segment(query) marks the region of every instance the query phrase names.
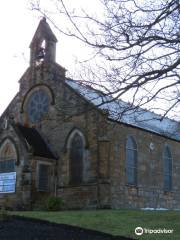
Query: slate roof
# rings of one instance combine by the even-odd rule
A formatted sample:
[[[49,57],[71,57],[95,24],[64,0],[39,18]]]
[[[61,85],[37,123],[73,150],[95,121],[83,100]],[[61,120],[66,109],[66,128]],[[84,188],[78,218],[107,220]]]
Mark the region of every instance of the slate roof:
[[[28,144],[28,145],[32,147],[33,151],[33,154],[36,156],[43,157],[47,158],[56,159],[56,158],[52,152],[49,147],[44,140],[37,130],[34,128],[30,128],[23,126],[19,124],[16,126],[25,140]]]
[[[72,88],[87,100],[100,109],[108,111],[109,115],[109,119],[113,120],[133,126],[146,130],[156,133],[161,135],[175,140],[180,141],[180,123],[171,119],[167,118],[163,118],[159,115],[153,112],[140,108],[134,108],[127,103],[121,100],[115,100],[99,91],[88,86],[82,85],[80,82],[69,79],[66,79],[66,84]]]

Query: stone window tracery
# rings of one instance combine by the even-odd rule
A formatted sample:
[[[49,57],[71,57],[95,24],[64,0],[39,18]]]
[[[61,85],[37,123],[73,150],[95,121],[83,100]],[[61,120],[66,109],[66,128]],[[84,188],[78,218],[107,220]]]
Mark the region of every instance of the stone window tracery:
[[[39,89],[32,93],[29,99],[28,98],[27,107],[27,111],[29,120],[33,123],[36,123],[42,120],[44,116],[48,113],[49,105],[49,97],[47,93],[43,89]]]

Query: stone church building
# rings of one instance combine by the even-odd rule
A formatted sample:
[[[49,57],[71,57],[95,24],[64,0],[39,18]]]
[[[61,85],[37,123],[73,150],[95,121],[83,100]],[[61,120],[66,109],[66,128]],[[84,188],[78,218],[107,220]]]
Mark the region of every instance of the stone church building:
[[[0,205],[7,204],[14,208],[21,206],[29,207],[33,204],[50,196],[56,196],[63,199],[67,208],[147,208],[145,207],[175,209],[180,208],[180,123],[166,118],[160,121],[160,116],[142,109],[130,109],[123,114],[120,121],[118,117],[129,104],[122,101],[110,101],[104,105],[100,104],[108,98],[103,93],[88,86],[83,85],[78,81],[66,78],[66,70],[55,61],[57,40],[45,19],[41,19],[30,45],[30,65],[19,81],[19,91],[0,118]]]

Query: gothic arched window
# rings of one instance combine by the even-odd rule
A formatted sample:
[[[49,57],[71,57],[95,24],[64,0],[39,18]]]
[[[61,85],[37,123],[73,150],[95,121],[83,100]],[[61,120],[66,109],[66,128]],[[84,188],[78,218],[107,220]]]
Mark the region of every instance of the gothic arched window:
[[[133,137],[129,136],[126,142],[126,180],[128,184],[136,185],[137,183],[137,145]]]
[[[166,191],[170,191],[172,188],[172,156],[170,148],[167,146],[165,146],[163,153],[163,174],[164,186],[164,190]]]
[[[70,183],[74,184],[78,184],[82,182],[83,180],[83,161],[84,145],[82,136],[76,132],[72,137],[70,145],[70,162],[69,166],[70,170]]]
[[[14,193],[16,188],[16,179],[15,164],[17,160],[17,154],[16,149],[12,141],[8,139],[6,139],[2,144],[0,147],[0,193]]]
[[[10,142],[12,141],[6,140],[2,145],[0,148],[0,173],[16,172],[15,171],[15,163],[17,158],[17,154],[13,143]]]

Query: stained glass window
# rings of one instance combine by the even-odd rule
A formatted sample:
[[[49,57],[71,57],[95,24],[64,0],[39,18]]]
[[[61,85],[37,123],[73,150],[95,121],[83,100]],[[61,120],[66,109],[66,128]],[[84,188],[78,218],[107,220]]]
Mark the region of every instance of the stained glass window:
[[[38,90],[31,95],[29,100],[27,104],[27,109],[29,120],[33,123],[35,123],[41,121],[46,114],[47,114],[49,106],[49,98],[46,92],[41,89],[42,90]]]

